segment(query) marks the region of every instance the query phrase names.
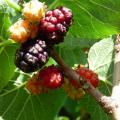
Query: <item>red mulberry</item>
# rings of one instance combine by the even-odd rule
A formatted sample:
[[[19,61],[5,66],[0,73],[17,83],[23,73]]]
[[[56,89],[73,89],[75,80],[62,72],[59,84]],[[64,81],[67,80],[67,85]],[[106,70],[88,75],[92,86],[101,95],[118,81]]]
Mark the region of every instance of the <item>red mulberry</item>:
[[[78,66],[75,71],[84,79],[91,83],[95,88],[98,87],[99,83],[98,75],[94,72],[92,70],[88,70],[90,69],[84,67]],[[74,80],[70,80],[72,85],[78,88],[79,87],[81,87],[80,83],[78,83],[78,82]]]
[[[63,41],[67,31],[68,31],[69,27],[72,23],[72,11],[69,9],[65,7],[60,7],[51,11],[47,11],[46,16],[45,14],[45,18],[43,18],[40,22],[39,31],[39,35],[44,37],[47,43],[52,44],[58,44],[58,43]]]
[[[51,89],[58,88],[61,86],[64,81],[64,78],[62,73],[60,69],[55,66],[51,65],[53,66],[45,67],[41,70],[40,69],[39,76],[39,77],[42,82],[43,86],[44,86]]]

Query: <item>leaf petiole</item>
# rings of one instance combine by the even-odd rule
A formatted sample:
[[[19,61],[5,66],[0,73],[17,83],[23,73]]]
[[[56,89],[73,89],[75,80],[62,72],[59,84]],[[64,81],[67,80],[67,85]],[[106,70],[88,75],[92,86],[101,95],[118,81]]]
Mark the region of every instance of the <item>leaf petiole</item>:
[[[3,42],[0,42],[0,47],[4,46],[15,43],[13,40],[9,39]]]
[[[21,12],[21,7],[16,3],[11,0],[5,0],[6,2],[9,6],[17,11]]]

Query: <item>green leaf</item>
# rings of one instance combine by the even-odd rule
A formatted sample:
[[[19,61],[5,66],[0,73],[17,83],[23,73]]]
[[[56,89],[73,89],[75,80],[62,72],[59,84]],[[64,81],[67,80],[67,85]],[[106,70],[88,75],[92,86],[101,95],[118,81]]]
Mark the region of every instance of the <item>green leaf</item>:
[[[66,36],[65,42],[59,45],[57,48],[60,56],[64,59],[65,63],[66,63],[72,67],[75,65],[73,64],[86,64],[87,60],[87,56],[83,50],[81,49],[84,48],[88,48],[90,47],[89,43],[91,42],[87,42],[86,41],[76,38],[69,36],[67,38]],[[87,43],[85,45],[85,42]],[[84,44],[82,44],[83,42]]]
[[[87,57],[84,52],[79,49],[79,47],[78,47],[74,49],[66,48],[61,49],[61,57],[64,59],[65,63],[72,67],[76,64],[86,64],[87,61]]]
[[[16,45],[9,45],[11,46],[2,47],[0,48],[1,52],[0,57],[0,92],[1,90],[9,81],[13,75],[14,73],[15,68],[14,61],[14,57],[16,49],[17,48]]]
[[[111,117],[107,115],[98,104],[91,96],[87,96],[85,97],[82,99],[81,99],[79,103],[81,105],[79,105],[81,109],[82,110],[87,112],[90,113],[91,119],[92,120],[112,120],[109,118]]]
[[[8,38],[9,33],[8,35],[8,29],[11,24],[10,18],[9,17],[9,13],[7,9],[8,6],[4,3],[3,3],[1,4],[0,5],[0,40],[6,40],[4,39]]]
[[[111,38],[113,37],[108,37],[110,38],[106,38],[102,40],[101,41],[94,44],[91,48],[89,52],[88,57],[89,68],[94,71],[98,73],[100,79],[102,80],[106,80],[110,77],[112,76],[112,72],[108,74],[108,72],[113,70],[112,68],[113,64],[112,61],[113,63],[114,51],[114,39]]]
[[[89,49],[94,43],[98,41],[99,40],[95,40],[91,39],[93,40],[88,39],[84,39],[76,37],[75,37],[72,35],[68,34],[65,38],[64,42],[63,42],[59,45],[62,49],[64,46],[64,48],[68,47],[72,49],[77,48],[75,47],[79,47],[81,49],[88,48]]]
[[[12,85],[11,84],[11,89],[8,90],[6,89],[7,92],[1,94],[0,97],[0,116],[5,120],[54,120],[55,117],[57,113],[63,104],[66,98],[65,94],[64,93],[61,89],[56,90],[52,90],[47,93],[39,95],[32,95],[28,94],[26,90],[24,89],[23,89],[22,85],[18,87],[18,88]],[[10,89],[10,84],[9,87]]]
[[[72,34],[73,35],[79,36],[81,38],[94,39],[103,38],[112,34],[115,34],[120,32],[120,10],[119,5],[120,7],[120,1],[118,0],[114,0],[114,3],[113,0],[77,0],[56,0],[57,2],[54,1],[55,4],[52,5],[52,8],[58,6],[66,6],[73,10],[73,15],[74,21],[70,31]]]

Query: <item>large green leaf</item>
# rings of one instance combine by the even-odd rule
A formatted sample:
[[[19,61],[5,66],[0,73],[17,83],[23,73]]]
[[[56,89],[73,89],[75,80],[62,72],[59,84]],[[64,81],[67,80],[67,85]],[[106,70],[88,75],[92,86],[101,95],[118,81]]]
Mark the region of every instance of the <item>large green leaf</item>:
[[[89,52],[88,56],[89,68],[94,71],[98,73],[99,74],[99,78],[103,80],[107,80],[108,79],[112,76],[113,69],[111,69],[113,65],[114,49],[114,38],[113,40],[111,36],[110,38],[108,38],[104,39],[99,42],[98,42],[92,46]],[[108,74],[109,71],[110,73]],[[112,72],[110,72],[111,70]]]
[[[120,32],[120,10],[119,5],[120,7],[120,1],[118,0],[55,0],[53,6],[52,4],[52,8],[56,6],[62,6],[60,5],[66,6],[72,9],[74,18],[74,21],[70,31],[72,34],[78,36],[82,38],[86,38],[93,39],[102,38],[106,36]]]
[[[96,40],[92,39],[93,40],[87,39],[81,39],[77,37],[75,37],[72,35],[68,34],[65,38],[64,42],[60,44],[59,43],[60,48],[65,48],[69,47],[71,49],[76,49],[74,48],[79,47],[79,49],[83,49],[88,48],[89,49],[94,43],[98,41],[99,40],[94,39]]]
[[[61,57],[64,59],[65,63],[71,66],[72,67],[76,64],[86,64],[87,60],[87,57],[85,53],[78,48],[80,47],[78,47],[74,49],[68,48],[64,48],[60,49],[60,52],[58,53],[61,53]]]
[[[16,45],[9,45],[11,46],[1,47],[0,49],[1,53],[0,51],[0,92],[1,90],[9,81],[13,75],[14,73],[15,67],[14,62],[14,58],[15,52],[17,48]]]
[[[65,95],[63,91],[59,89],[57,90],[52,90],[47,93],[39,95],[32,95],[28,94],[26,90],[23,89],[23,87],[15,87],[12,85],[10,90],[10,84],[9,86],[9,90],[7,89],[5,89],[6,92],[1,94],[0,97],[0,115],[3,120],[54,120],[55,117],[60,108],[63,104],[65,100]]]

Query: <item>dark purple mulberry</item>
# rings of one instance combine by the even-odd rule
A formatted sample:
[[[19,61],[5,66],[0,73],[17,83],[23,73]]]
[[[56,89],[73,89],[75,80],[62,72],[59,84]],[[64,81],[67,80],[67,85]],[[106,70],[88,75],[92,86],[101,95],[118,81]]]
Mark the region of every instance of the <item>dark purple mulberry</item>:
[[[36,71],[37,70],[43,66],[48,60],[48,56],[49,52],[47,47],[45,41],[44,41],[40,39],[35,39],[37,40],[30,40],[23,44],[21,46],[17,51],[15,57],[16,55],[15,60],[15,65],[22,70],[22,71],[27,73]]]
[[[60,7],[51,11],[47,11],[46,16],[45,14],[45,18],[44,18],[40,21],[39,32],[40,37],[46,38],[45,39],[48,44],[53,44],[51,45],[57,44],[63,41],[67,31],[68,31],[69,27],[72,23],[72,16],[73,18],[72,12],[71,10],[65,7]]]

